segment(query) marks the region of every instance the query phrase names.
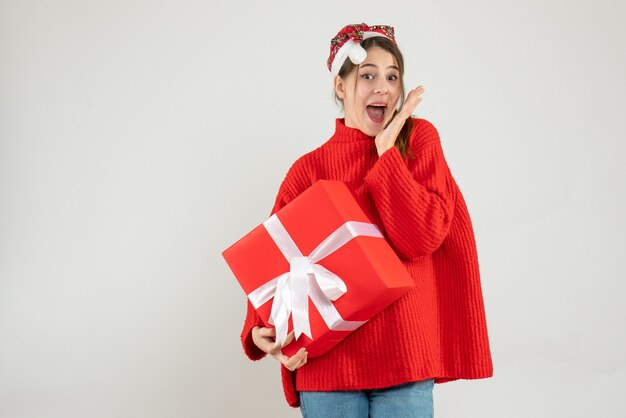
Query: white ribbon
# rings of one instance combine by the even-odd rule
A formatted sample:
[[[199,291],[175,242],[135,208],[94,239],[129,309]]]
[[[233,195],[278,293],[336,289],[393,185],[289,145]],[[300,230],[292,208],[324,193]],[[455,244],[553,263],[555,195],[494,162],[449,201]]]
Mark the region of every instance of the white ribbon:
[[[311,334],[308,309],[308,298],[309,296],[330,330],[353,331],[362,325],[367,321],[345,321],[332,303],[348,291],[342,278],[316,263],[338,249],[356,236],[384,237],[376,225],[364,222],[348,221],[339,227],[313,250],[307,257],[302,254],[275,213],[263,224],[276,244],[290,264],[290,270],[274,278],[250,293],[248,297],[254,307],[258,308],[272,298],[274,299],[269,320],[276,328],[276,345],[285,343],[287,335],[289,314],[293,315],[293,322],[296,340],[302,333],[313,339]]]

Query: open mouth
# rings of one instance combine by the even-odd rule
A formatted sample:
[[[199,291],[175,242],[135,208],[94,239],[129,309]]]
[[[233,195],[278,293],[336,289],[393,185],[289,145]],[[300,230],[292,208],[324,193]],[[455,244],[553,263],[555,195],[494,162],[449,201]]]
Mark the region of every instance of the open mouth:
[[[381,123],[384,121],[384,117],[386,113],[387,105],[380,103],[375,103],[366,106],[366,110],[369,117],[373,122],[377,123]]]

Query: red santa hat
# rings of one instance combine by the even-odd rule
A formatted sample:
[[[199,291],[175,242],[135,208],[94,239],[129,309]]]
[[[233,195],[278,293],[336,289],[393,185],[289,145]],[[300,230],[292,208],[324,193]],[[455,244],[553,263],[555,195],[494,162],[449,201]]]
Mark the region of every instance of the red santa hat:
[[[359,64],[363,62],[367,55],[365,49],[360,45],[363,40],[375,36],[384,36],[391,40],[397,44],[394,35],[394,30],[393,26],[383,25],[368,26],[365,22],[360,24],[350,24],[341,29],[335,37],[330,41],[330,55],[327,61],[327,66],[333,76],[338,74],[341,67],[347,58],[350,58],[351,62],[355,64]]]

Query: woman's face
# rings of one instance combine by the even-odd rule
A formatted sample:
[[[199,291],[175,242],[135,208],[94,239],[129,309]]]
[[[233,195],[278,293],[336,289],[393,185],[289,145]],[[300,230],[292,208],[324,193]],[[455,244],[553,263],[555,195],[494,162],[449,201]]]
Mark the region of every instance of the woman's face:
[[[335,78],[335,90],[339,98],[343,99],[346,126],[356,128],[370,136],[376,136],[385,126],[391,120],[402,90],[398,65],[393,55],[380,47],[375,46],[368,49],[366,59],[344,80],[337,76]]]

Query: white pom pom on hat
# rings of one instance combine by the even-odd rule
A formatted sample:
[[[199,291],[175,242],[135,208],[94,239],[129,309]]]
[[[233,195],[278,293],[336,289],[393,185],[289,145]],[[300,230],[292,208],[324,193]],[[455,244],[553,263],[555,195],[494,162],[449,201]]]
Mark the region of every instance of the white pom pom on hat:
[[[348,56],[353,64],[358,64],[362,63],[365,59],[367,55],[367,53],[365,49],[359,44],[357,44],[350,49]]]

